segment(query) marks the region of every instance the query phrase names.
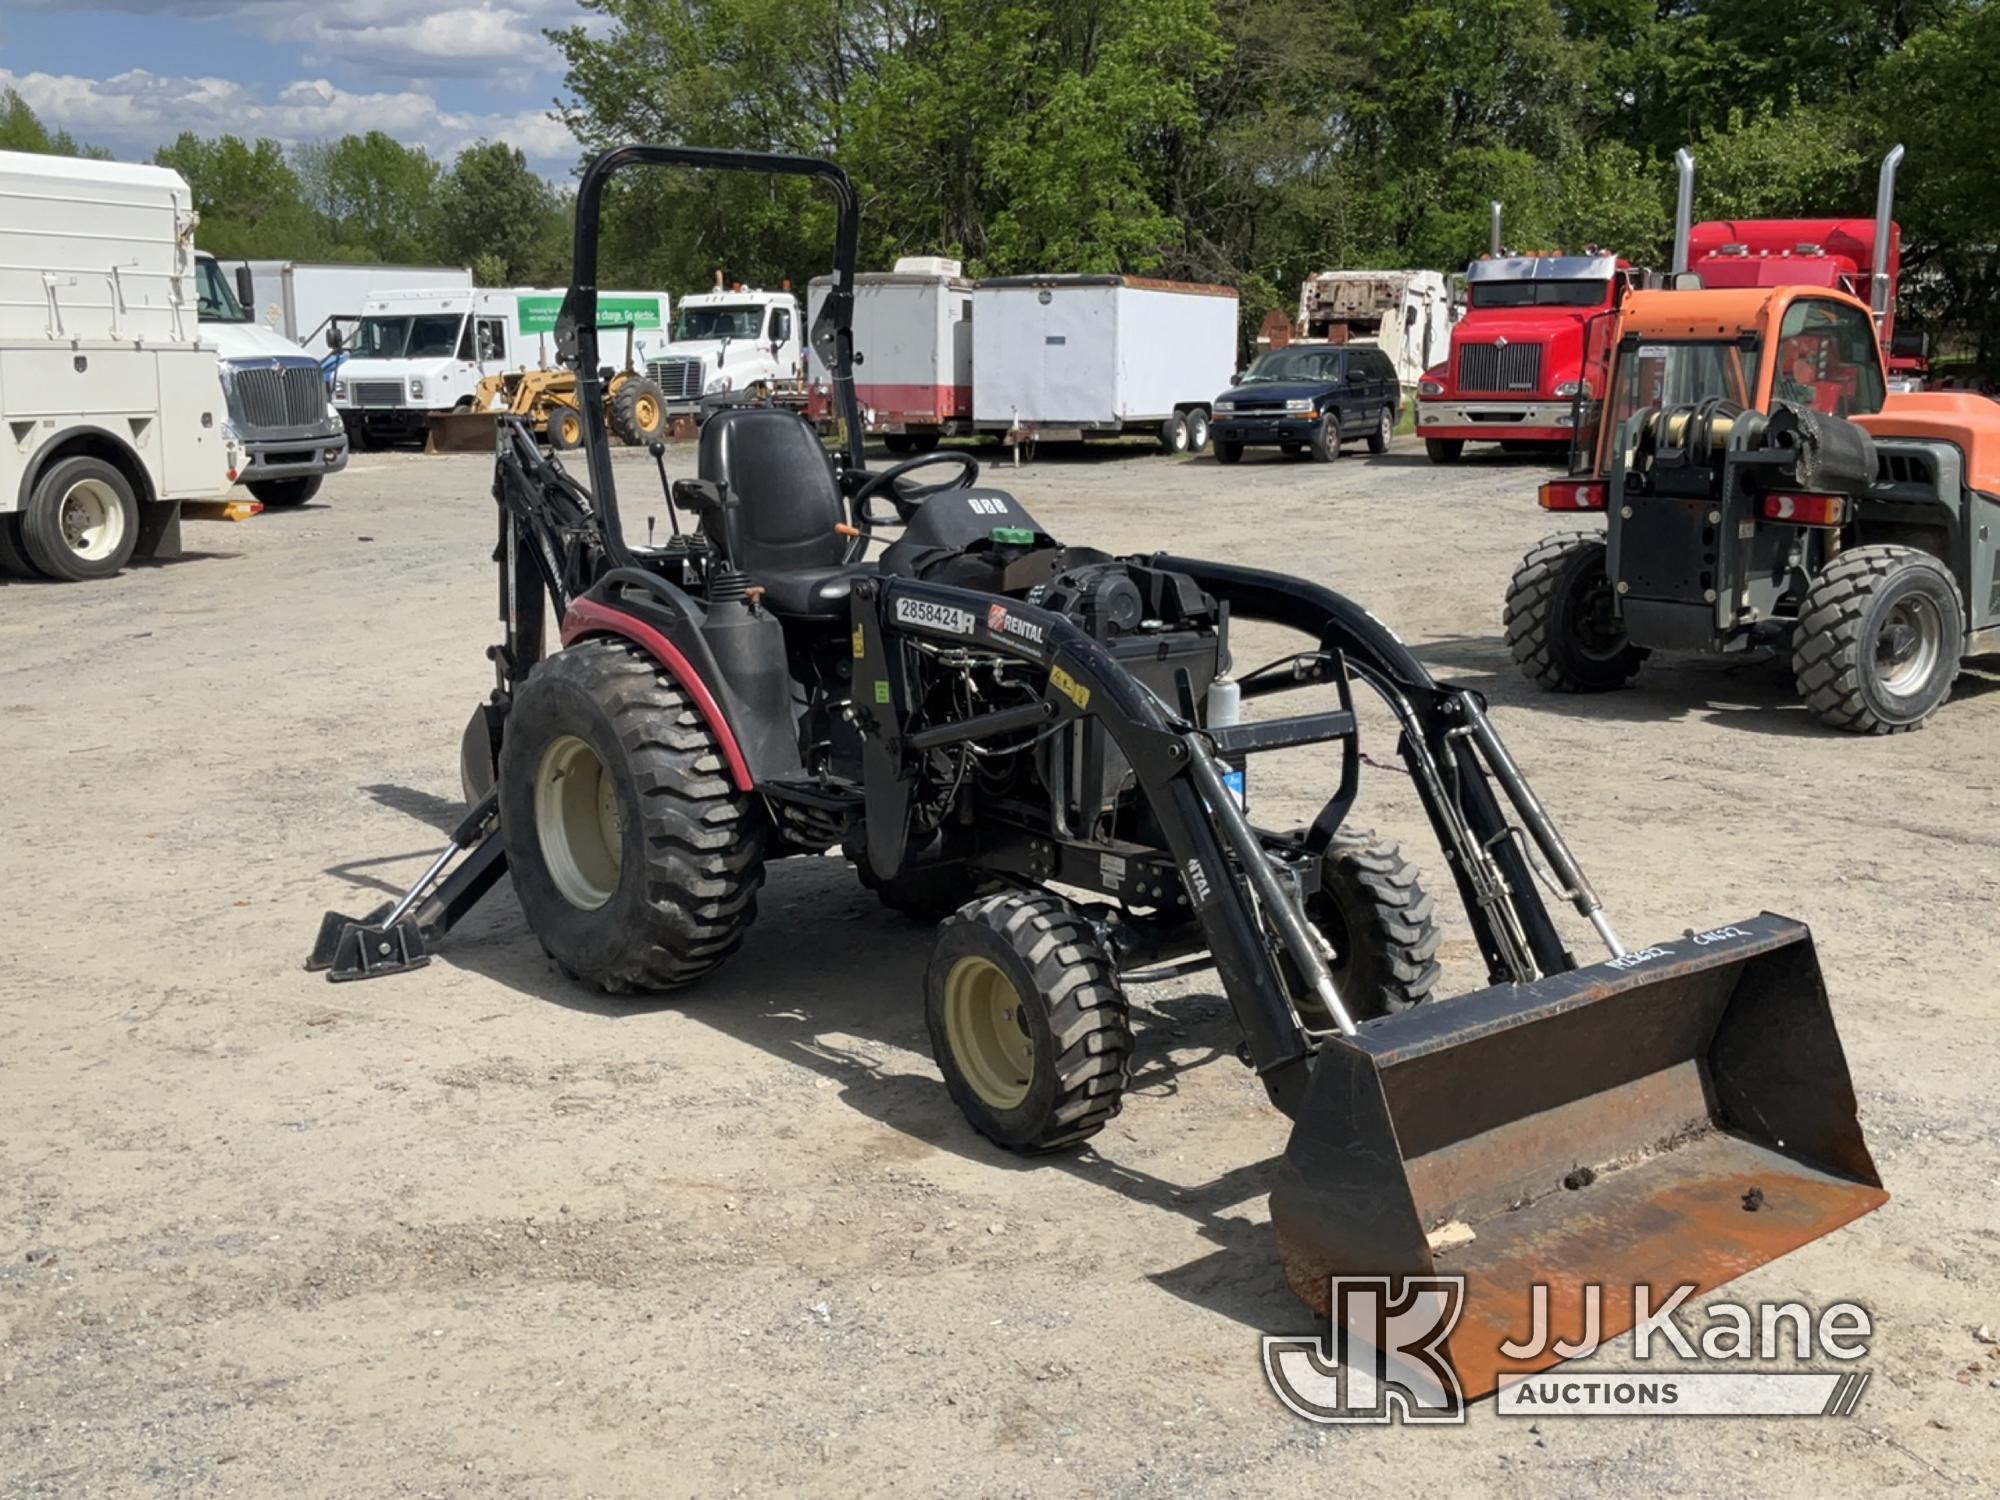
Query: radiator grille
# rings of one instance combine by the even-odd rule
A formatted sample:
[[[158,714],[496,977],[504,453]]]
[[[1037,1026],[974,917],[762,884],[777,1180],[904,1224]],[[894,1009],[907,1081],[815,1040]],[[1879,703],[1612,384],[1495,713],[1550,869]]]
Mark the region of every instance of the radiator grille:
[[[1532,393],[1540,388],[1543,347],[1537,343],[1499,344],[1469,344],[1461,345],[1458,368],[1459,393]]]
[[[361,407],[395,407],[403,404],[403,383],[399,381],[356,381],[350,386],[354,404]]]
[[[240,369],[235,371],[233,383],[243,421],[250,429],[281,429],[312,425],[324,421],[326,406],[325,386],[317,365],[290,365],[275,369]]]
[[[698,399],[702,393],[702,362],[697,358],[679,356],[653,359],[648,365],[648,373],[660,387],[664,398],[670,401],[683,401]]]

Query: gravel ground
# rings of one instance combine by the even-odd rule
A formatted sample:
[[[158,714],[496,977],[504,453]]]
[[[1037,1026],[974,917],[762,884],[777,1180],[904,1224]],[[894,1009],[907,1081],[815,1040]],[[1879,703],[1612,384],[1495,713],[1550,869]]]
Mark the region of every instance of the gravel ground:
[[[1658,939],[1772,908],[1812,923],[1889,1206],[1735,1283],[1735,1296],[1863,1301],[1876,1315],[1867,1398],[1847,1420],[1526,1422],[1478,1408],[1460,1430],[1316,1429],[1287,1414],[1264,1385],[1257,1335],[1310,1328],[1277,1274],[1264,1200],[1287,1129],[1242,1067],[1212,975],[1137,991],[1141,1072],[1124,1113],[1085,1155],[1027,1164],[986,1147],[946,1100],[924,1038],[918,996],[927,932],[879,909],[835,858],[774,866],[748,946],[712,983],[656,1004],[607,1003],[552,971],[503,886],[418,975],[337,989],[298,967],[324,908],[361,911],[417,873],[456,813],[456,747],[494,636],[488,467],[477,458],[364,455],[309,508],[190,531],[191,556],[93,587],[0,586],[0,761],[8,778],[1,862],[13,910],[0,956],[0,1494],[41,1495],[1250,1494],[1328,1486],[1395,1493],[1773,1495],[1986,1493],[2000,1469],[2000,1316],[2000,1132],[1996,1132],[1995,678],[1975,672],[1923,733],[1867,742],[1816,730],[1775,663],[1653,662],[1634,692],[1580,702],[1538,695],[1515,674],[1497,625],[1507,575],[1545,525],[1531,498],[1540,470],[1493,457],[1438,471],[1405,438],[1388,457],[1320,466],[1253,455],[1236,469],[1118,449],[1054,455],[997,475],[1067,540],[1124,550],[1161,546],[1299,571],[1363,599],[1441,673],[1476,685],[1630,938]],[[1362,817],[1394,833],[1446,884],[1404,784],[1388,771],[1365,782]],[[1314,776],[1289,757],[1252,783],[1263,810],[1306,806]],[[1447,923],[1446,993],[1482,981],[1466,926]],[[1393,742],[1370,717],[1372,760],[1394,768]],[[642,465],[624,462],[631,493],[654,490]]]

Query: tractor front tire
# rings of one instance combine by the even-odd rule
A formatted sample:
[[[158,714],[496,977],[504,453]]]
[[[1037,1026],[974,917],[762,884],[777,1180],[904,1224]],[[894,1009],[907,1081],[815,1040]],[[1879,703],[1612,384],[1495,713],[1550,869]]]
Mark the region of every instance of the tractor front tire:
[[[1353,1020],[1360,1021],[1406,1010],[1429,999],[1441,972],[1436,958],[1441,936],[1434,919],[1434,899],[1423,889],[1416,866],[1403,856],[1396,842],[1378,839],[1370,832],[1341,830],[1321,859],[1319,890],[1306,901],[1306,914],[1334,951],[1329,964],[1338,994]],[[1332,1026],[1331,1016],[1311,1018],[1316,1025]]]
[[[1869,545],[1843,552],[1816,578],[1803,603],[1793,637],[1792,664],[1798,692],[1819,721],[1847,732],[1882,735],[1913,731],[1947,701],[1957,673],[1964,642],[1965,609],[1949,569],[1930,554],[1903,546]]]
[[[1607,573],[1607,546],[1602,533],[1574,532],[1550,535],[1528,552],[1510,582],[1504,610],[1505,633],[1514,659],[1529,679],[1546,690],[1573,693],[1610,691],[1628,684],[1649,653],[1633,645],[1614,609],[1615,599]]]
[[[660,992],[706,976],[736,950],[756,914],[756,891],[763,881],[765,832],[756,800],[734,787],[714,734],[682,691],[644,651],[622,640],[598,637],[571,647],[538,665],[518,692],[508,718],[499,764],[499,805],[508,863],[524,915],[546,951],[571,976],[611,993]]]
[[[1133,1041],[1127,1003],[1112,960],[1076,907],[1053,893],[1009,891],[976,899],[941,924],[926,976],[926,1017],[934,1053],[951,1096],[977,1131],[1011,1151],[1037,1152],[1068,1147],[1095,1135],[1118,1111],[1129,1079]]]
[[[666,429],[665,398],[662,389],[649,377],[636,376],[622,381],[609,404],[610,425],[617,436],[628,445],[644,446],[664,437]]]

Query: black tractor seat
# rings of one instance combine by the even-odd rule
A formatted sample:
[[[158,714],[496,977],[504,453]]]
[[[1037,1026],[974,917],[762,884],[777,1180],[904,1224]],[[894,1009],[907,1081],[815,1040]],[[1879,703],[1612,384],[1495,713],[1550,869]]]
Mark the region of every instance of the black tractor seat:
[[[849,561],[850,541],[834,529],[848,517],[829,456],[814,430],[798,414],[778,408],[742,407],[719,410],[703,425],[698,456],[698,476],[718,484],[737,510],[729,527],[718,514],[704,517],[703,529],[763,594],[766,607],[781,617],[809,620],[845,619],[853,580],[879,571],[872,561]]]

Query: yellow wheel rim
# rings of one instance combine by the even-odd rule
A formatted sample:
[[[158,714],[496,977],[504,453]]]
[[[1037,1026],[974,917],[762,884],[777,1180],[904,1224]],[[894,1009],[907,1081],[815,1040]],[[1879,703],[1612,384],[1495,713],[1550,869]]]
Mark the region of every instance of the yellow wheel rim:
[[[955,1064],[981,1100],[997,1110],[1016,1108],[1026,1099],[1034,1072],[1034,1048],[1019,995],[1005,973],[993,961],[979,957],[961,958],[946,975],[944,1002],[946,1039]]]
[[[634,403],[634,413],[637,427],[643,433],[653,433],[660,427],[660,408],[650,395],[643,395]]]
[[[548,872],[561,895],[578,909],[594,910],[605,905],[617,889],[622,863],[622,818],[615,780],[595,751],[579,737],[564,734],[550,744],[534,777],[534,803],[537,837]]]
[[[565,410],[558,413],[556,420],[560,439],[565,443],[575,443],[580,441],[581,435],[580,415],[573,411]]]

